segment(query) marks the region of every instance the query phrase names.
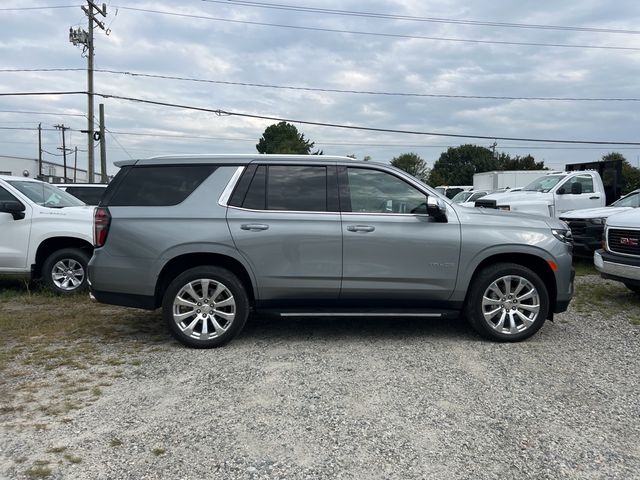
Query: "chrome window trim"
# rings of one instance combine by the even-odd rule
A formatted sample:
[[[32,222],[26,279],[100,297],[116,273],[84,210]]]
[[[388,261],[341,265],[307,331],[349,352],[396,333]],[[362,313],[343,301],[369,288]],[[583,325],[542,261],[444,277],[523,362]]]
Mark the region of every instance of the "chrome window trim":
[[[300,214],[325,214],[344,215],[367,216],[372,216],[372,215],[384,217],[392,216],[415,217],[429,217],[429,214],[392,213],[368,212],[346,212],[334,211],[336,212],[328,211],[300,211],[278,210],[265,210],[249,209],[242,207],[232,206],[228,206],[226,208],[255,213],[277,213]]]
[[[222,193],[218,200],[218,204],[223,207],[228,207],[228,203],[231,195],[240,178],[246,167],[247,166],[239,166],[234,173]]]

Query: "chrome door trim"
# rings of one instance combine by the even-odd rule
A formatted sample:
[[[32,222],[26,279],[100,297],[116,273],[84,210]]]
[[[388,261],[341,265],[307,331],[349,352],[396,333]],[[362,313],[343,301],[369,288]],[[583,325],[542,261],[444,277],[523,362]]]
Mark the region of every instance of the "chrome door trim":
[[[240,178],[246,167],[247,166],[239,166],[234,173],[222,193],[218,200],[218,204],[223,207],[227,207],[231,195]]]

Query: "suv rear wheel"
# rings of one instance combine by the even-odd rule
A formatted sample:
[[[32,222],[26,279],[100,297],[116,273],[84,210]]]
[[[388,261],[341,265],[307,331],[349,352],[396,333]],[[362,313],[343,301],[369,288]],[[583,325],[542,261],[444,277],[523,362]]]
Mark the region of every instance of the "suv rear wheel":
[[[238,334],[246,322],[249,312],[249,304],[248,297],[242,284],[234,274],[225,269],[211,266],[204,266],[190,269],[177,276],[168,286],[163,299],[163,315],[174,338],[187,346],[197,348],[210,348],[224,345]]]
[[[54,292],[60,294],[71,294],[85,289],[87,285],[87,265],[90,257],[83,250],[75,248],[66,248],[54,252],[47,257],[42,266],[42,275],[44,283]]]
[[[510,342],[523,340],[531,336],[539,330],[545,321],[549,310],[549,297],[546,287],[538,275],[528,268],[521,265],[509,263],[501,263],[487,267],[480,272],[471,286],[466,306],[466,312],[467,318],[474,329],[484,337],[494,340]]]

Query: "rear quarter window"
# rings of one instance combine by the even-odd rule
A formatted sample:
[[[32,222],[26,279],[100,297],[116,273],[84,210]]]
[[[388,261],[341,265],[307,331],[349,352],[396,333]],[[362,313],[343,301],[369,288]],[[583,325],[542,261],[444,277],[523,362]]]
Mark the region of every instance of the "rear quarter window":
[[[101,205],[108,206],[173,206],[182,202],[218,167],[214,165],[155,165],[151,166],[133,166],[119,172],[104,196]]]

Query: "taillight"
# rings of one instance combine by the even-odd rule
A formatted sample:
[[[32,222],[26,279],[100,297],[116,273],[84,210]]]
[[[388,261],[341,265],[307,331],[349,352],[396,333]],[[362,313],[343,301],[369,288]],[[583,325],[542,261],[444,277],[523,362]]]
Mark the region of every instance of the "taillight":
[[[94,244],[95,248],[104,246],[108,235],[111,219],[110,214],[107,207],[96,207],[94,214]]]

